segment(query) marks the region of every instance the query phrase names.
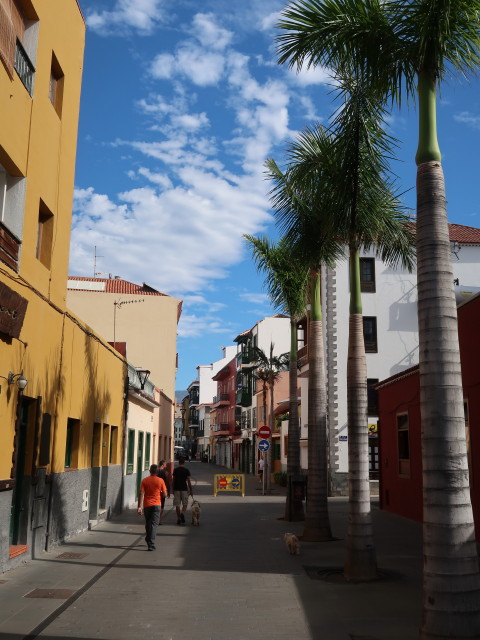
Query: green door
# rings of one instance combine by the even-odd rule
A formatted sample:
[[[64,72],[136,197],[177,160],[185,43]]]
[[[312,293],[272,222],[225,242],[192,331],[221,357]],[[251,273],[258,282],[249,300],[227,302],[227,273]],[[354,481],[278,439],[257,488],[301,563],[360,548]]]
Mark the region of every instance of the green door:
[[[20,540],[20,525],[23,508],[23,496],[25,469],[25,460],[27,444],[28,419],[29,407],[29,400],[21,398],[19,410],[18,431],[15,472],[15,483],[12,498],[10,526],[10,544],[13,545],[19,544]]]
[[[140,486],[142,481],[144,461],[143,453],[144,449],[144,433],[139,431],[138,435],[137,456],[137,498],[140,491]]]

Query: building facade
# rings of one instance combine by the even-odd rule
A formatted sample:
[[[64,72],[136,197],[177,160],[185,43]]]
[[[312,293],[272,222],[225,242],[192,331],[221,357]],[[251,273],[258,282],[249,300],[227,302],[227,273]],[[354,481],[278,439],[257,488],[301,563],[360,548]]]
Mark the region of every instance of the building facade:
[[[377,382],[407,369],[418,363],[417,285],[415,272],[409,273],[401,268],[390,268],[372,253],[362,252],[361,257],[361,280],[364,332],[369,393],[368,399],[369,415],[370,469],[372,478],[378,478],[379,469],[378,426],[378,409],[374,387]],[[348,465],[347,388],[346,384],[348,347],[349,281],[348,262],[337,263],[336,269],[326,269],[322,278],[322,299],[324,315],[325,355],[327,382],[330,477],[330,494],[347,494]],[[455,283],[467,286],[480,285],[480,229],[449,224],[452,250],[452,261]],[[301,328],[298,354],[301,398],[306,400],[308,396],[308,322],[303,322]],[[307,468],[308,436],[308,405],[304,400],[301,405],[301,444],[302,468]]]
[[[159,292],[145,283],[139,285],[124,280],[118,277],[106,278],[96,278],[69,276],[68,282],[67,305],[115,348],[123,353],[130,362],[149,370],[150,379],[161,394],[161,405],[158,412],[159,422],[155,458],[173,460],[175,396],[175,380],[177,368],[176,337],[183,302],[177,299]],[[164,445],[168,441],[168,448]]]
[[[123,432],[125,424],[124,388],[127,373],[125,359],[65,307],[78,120],[85,31],[85,24],[76,0],[0,0],[0,115],[6,126],[0,127],[0,311],[0,386],[0,572],[13,568],[36,553],[85,529],[100,510],[109,515],[121,510]],[[102,475],[93,469],[106,469]]]
[[[416,366],[379,382],[378,393],[381,437],[380,458],[380,506],[384,509],[419,522],[423,521],[423,490],[419,368]],[[478,293],[458,306],[458,322],[466,434],[470,481],[470,489],[477,540],[480,540],[480,395],[478,391],[480,376],[478,364],[480,357],[480,295]]]

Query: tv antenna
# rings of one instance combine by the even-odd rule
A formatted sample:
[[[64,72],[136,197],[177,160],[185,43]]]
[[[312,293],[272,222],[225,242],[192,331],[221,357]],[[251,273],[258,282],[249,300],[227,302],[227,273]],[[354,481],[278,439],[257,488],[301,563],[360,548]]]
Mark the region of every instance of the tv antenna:
[[[98,255],[97,252],[97,247],[95,244],[94,249],[94,271],[93,276],[96,277],[99,275],[102,275],[102,272],[97,272],[97,258],[102,258],[105,256]]]

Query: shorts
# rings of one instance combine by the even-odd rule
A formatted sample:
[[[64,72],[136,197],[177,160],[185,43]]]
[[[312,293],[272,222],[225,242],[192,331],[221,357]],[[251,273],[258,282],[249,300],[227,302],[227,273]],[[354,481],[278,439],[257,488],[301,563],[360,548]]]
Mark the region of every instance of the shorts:
[[[175,506],[179,506],[182,504],[183,506],[187,506],[188,504],[189,491],[176,491],[178,490],[174,491],[173,505]]]

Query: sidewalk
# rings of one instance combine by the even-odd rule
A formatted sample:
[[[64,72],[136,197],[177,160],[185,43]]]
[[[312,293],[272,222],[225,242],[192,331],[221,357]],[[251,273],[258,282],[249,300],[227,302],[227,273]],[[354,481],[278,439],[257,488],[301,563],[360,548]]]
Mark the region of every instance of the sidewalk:
[[[273,496],[262,496],[257,478],[246,476],[246,497],[235,494],[213,495],[213,474],[230,471],[210,464],[191,461],[188,465],[194,480],[194,495],[202,504],[201,527],[190,527],[189,511],[185,528],[178,525],[169,499],[165,524],[158,528],[156,552],[147,552],[144,537],[143,519],[131,510],[24,565],[0,577],[0,640],[68,639],[79,640],[190,640],[417,640],[421,617],[421,526],[374,508],[374,520],[378,565],[384,578],[372,584],[347,585],[337,571],[343,564],[346,524],[346,501],[343,497],[329,500],[332,531],[337,540],[327,543],[302,543],[300,556],[288,555],[283,539],[284,531],[302,534],[303,524],[282,521],[286,490],[273,484]]]

